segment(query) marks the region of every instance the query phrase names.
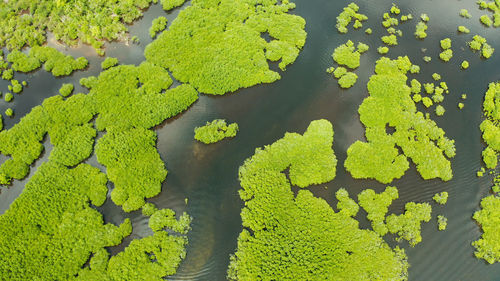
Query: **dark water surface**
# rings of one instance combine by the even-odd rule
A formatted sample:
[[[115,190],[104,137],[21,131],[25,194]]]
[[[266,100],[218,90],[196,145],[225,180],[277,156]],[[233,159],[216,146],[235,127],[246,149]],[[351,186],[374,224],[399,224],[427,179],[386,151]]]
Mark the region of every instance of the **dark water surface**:
[[[160,195],[150,200],[162,208],[168,207],[180,212],[187,211],[193,218],[186,258],[175,275],[168,280],[224,280],[230,254],[234,252],[241,227],[240,210],[243,205],[238,195],[237,170],[245,159],[253,155],[255,148],[272,143],[283,136],[286,131],[303,133],[312,120],[324,118],[332,122],[335,133],[333,146],[339,161],[336,179],[322,187],[311,187],[312,192],[335,205],[334,194],[340,187],[346,187],[352,196],[366,188],[372,188],[380,193],[386,186],[371,180],[354,180],[343,168],[347,148],[355,141],[364,138],[364,130],[356,110],[367,95],[366,84],[374,69],[374,63],[379,57],[375,49],[381,45],[380,36],[387,35],[380,23],[384,12],[389,10],[393,1],[357,1],[361,8],[360,12],[369,16],[362,29],[341,36],[335,29],[335,18],[349,1],[313,0],[298,2],[294,12],[306,19],[307,42],[297,61],[282,74],[282,79],[272,84],[257,86],[220,97],[202,96],[188,111],[158,127],[158,148],[169,172]],[[412,13],[415,19],[399,26],[403,32],[399,46],[390,50],[389,57],[408,55],[412,62],[421,66],[421,74],[409,78],[416,78],[423,83],[432,81],[431,74],[437,71],[451,88],[443,103],[447,113],[439,118],[430,110],[432,117],[449,137],[456,140],[457,155],[452,161],[454,178],[448,182],[437,180],[423,181],[413,165],[405,175],[391,184],[398,187],[401,197],[393,203],[390,212],[401,213],[407,201],[430,202],[435,192],[448,191],[450,195],[447,206],[441,207],[433,203],[433,219],[422,228],[423,242],[411,249],[406,242],[399,245],[407,249],[410,265],[409,280],[500,280],[500,265],[488,265],[474,257],[471,242],[478,239],[481,233],[471,216],[478,208],[480,199],[488,195],[492,180],[489,175],[479,179],[475,175],[481,164],[480,154],[484,146],[480,139],[481,105],[488,83],[500,79],[500,29],[482,27],[478,17],[486,12],[478,10],[474,1],[441,0],[437,1],[422,0],[416,1],[405,0],[397,2],[403,14]],[[79,78],[99,74],[101,58],[87,45],[76,49],[65,49],[71,55],[88,57],[90,65],[86,72],[77,72],[71,77],[55,78],[43,70],[25,75],[16,73],[15,79],[28,81],[28,87],[9,104],[0,102],[0,113],[8,107],[14,107],[15,118],[3,118],[8,129],[45,98],[56,94],[62,83],[75,82],[75,92],[84,91],[78,84]],[[348,39],[369,44],[371,48],[361,59],[361,67],[355,71],[359,77],[357,84],[347,91],[340,89],[333,78],[324,71],[333,64],[331,54],[338,45],[345,43]],[[153,5],[131,29],[131,35],[138,35],[141,44],[110,43],[106,55],[119,58],[121,64],[138,64],[144,60],[143,49],[151,40],[147,32],[151,22],[157,16],[166,14],[158,5]],[[211,145],[198,144],[193,138],[193,128],[215,118],[225,118],[240,125],[240,131],[236,138]],[[125,213],[109,200],[100,208],[107,222],[118,223],[127,217],[133,219],[134,233],[121,245],[110,249],[112,253],[118,252],[133,239],[150,235],[146,220],[139,212]],[[482,34],[497,51],[490,60],[483,60],[465,46],[474,34]],[[15,183],[8,189],[3,188],[0,197],[0,213],[4,212],[21,191],[27,179]],[[422,41],[414,39],[413,33],[420,13],[427,13],[430,17],[428,37]],[[444,63],[437,58],[440,51],[439,40],[451,37],[454,56],[450,63]],[[448,218],[448,229],[438,233],[435,216],[441,213]],[[51,149],[47,139],[45,155],[35,163],[29,175],[46,159]],[[474,17],[468,20],[457,16],[460,8],[467,8]],[[457,35],[457,25],[464,25],[471,29],[470,35]],[[468,95],[463,111],[456,108],[463,92]],[[467,71],[460,70],[460,64],[465,58],[471,63]],[[361,226],[368,227],[362,210],[359,215]],[[178,10],[166,15],[170,22],[178,15]],[[421,59],[426,54],[434,59],[428,65]],[[363,30],[370,26],[374,31],[372,35],[365,35]],[[1,91],[6,92],[7,83],[0,81]],[[385,238],[392,245],[397,245],[392,236]],[[93,155],[87,162],[97,165]]]

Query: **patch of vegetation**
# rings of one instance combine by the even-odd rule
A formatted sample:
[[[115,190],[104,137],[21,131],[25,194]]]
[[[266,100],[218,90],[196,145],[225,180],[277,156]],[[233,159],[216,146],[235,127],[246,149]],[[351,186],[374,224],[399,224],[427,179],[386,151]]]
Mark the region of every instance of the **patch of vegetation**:
[[[340,87],[345,89],[350,88],[356,83],[358,77],[355,73],[351,72],[347,72],[339,78],[338,83]]]
[[[336,20],[337,22],[336,27],[339,33],[347,33],[348,31],[347,26],[354,20],[356,25],[356,22],[359,27],[362,27],[358,25],[369,18],[365,15],[360,13],[358,13],[359,9],[359,6],[354,3],[350,3],[349,5],[345,7],[341,13],[337,16]]]
[[[358,43],[356,48],[352,41],[348,40],[346,43],[341,45],[335,49],[332,55],[333,60],[340,66],[333,71],[335,78],[339,79],[338,82],[340,87],[346,89],[352,87],[356,83],[358,76],[354,73],[347,70],[344,66],[353,69],[359,67],[360,63],[360,56],[364,53],[369,50],[369,46],[361,42]]]
[[[361,51],[358,44],[358,49],[357,51],[353,42],[349,40],[344,44],[341,45],[335,49],[332,55],[333,60],[339,65],[347,66],[352,69],[359,67],[360,63],[360,57],[362,52],[368,50],[363,47]],[[368,46],[363,44],[362,46]]]
[[[142,16],[143,11],[151,4],[152,0],[139,0],[127,1],[123,0],[109,1],[98,0],[90,2],[86,0],[60,1],[42,0],[35,1],[9,1],[0,3],[0,8],[4,24],[0,24],[0,46],[5,46],[10,50],[19,50],[26,46],[33,47],[43,45],[46,41],[46,33],[51,32],[57,40],[69,46],[75,46],[79,41],[91,45],[100,55],[104,54],[103,46],[105,41],[111,41],[118,40],[125,41],[128,36],[128,30],[127,25]],[[164,8],[170,9],[182,4],[185,0],[168,1],[162,0]]]
[[[475,255],[491,264],[500,261],[500,237],[498,234],[500,231],[500,220],[498,215],[500,212],[500,198],[497,193],[500,191],[500,176],[497,171],[492,173],[495,175],[493,190],[496,194],[489,196],[481,200],[481,210],[474,213],[473,217],[482,228],[483,233],[480,239],[471,243],[476,249]],[[500,150],[500,127],[499,123],[500,119],[500,83],[490,83],[483,102],[483,108],[485,119],[480,126],[482,133],[482,137],[487,146],[482,153],[483,162],[488,169],[498,169],[498,157]],[[481,177],[485,171],[484,167],[476,174]]]
[[[230,92],[262,83],[270,83],[280,79],[279,73],[270,70],[267,60],[279,62],[280,70],[285,70],[287,66],[295,61],[306,40],[305,20],[298,16],[287,13],[296,5],[287,1],[277,5],[272,1],[256,2],[252,4],[244,0],[220,0],[212,1],[204,0],[194,2],[188,7],[182,10],[167,30],[160,34],[156,40],[145,48],[145,56],[148,61],[171,71],[173,76],[180,82],[189,83],[202,93],[220,95]],[[272,40],[268,43],[260,34],[267,32]],[[222,26],[230,26],[231,28],[219,28]]]
[[[158,33],[163,31],[166,29],[168,21],[166,17],[160,16],[152,21],[152,25],[149,30],[149,34],[151,38],[155,38]]]
[[[119,62],[117,58],[111,57],[106,57],[106,59],[101,63],[101,67],[104,71],[105,70],[111,67],[116,66]]]
[[[366,189],[358,194],[358,201],[359,205],[367,212],[367,219],[371,221],[372,230],[381,236],[387,235],[388,230],[385,222],[386,215],[388,211],[388,207],[391,205],[393,200],[400,198],[396,187],[387,186],[384,192],[377,194],[374,190],[370,189]]]
[[[470,31],[467,27],[463,26],[458,26],[458,30],[460,33],[464,33],[466,34],[470,33]]]
[[[398,248],[391,249],[375,231],[360,229],[357,222],[353,217],[359,208],[349,196],[346,190],[340,189],[337,194],[339,212],[335,212],[324,200],[316,197],[309,190],[300,190],[295,197],[291,189],[291,184],[301,187],[327,182],[335,177],[335,169],[336,159],[332,149],[333,131],[330,123],[325,120],[313,121],[303,136],[293,133],[287,133],[284,138],[262,149],[257,149],[255,155],[240,166],[239,177],[241,185],[240,196],[246,203],[241,213],[244,230],[239,234],[237,251],[231,258],[228,273],[229,280],[327,280],[331,279],[346,280],[378,279],[385,280],[406,280],[408,265],[404,251]],[[283,172],[289,167],[289,181]]]
[[[466,18],[470,18],[472,17],[467,9],[461,9],[459,13],[460,16]]]
[[[438,230],[441,231],[445,230],[447,226],[447,221],[449,220],[445,217],[441,215],[438,215],[437,218],[438,226]]]
[[[12,93],[9,92],[5,93],[4,98],[4,99],[6,102],[10,102],[12,101],[14,97]]]
[[[483,0],[478,0],[477,3],[481,9],[485,9],[490,11],[494,15],[482,15],[480,18],[481,23],[488,27],[494,26],[495,27],[500,27],[500,3],[497,1],[493,1],[487,2]]]
[[[50,72],[55,76],[66,76],[71,74],[77,70],[81,70],[87,67],[88,63],[87,59],[83,57],[76,58],[76,59],[69,55],[65,55],[54,48],[46,46],[41,47],[35,46],[29,50],[28,55],[17,50],[13,50],[7,57],[7,61],[9,61],[13,70],[26,73],[38,69],[43,64],[46,71]]]
[[[405,204],[405,213],[400,215],[391,214],[386,218],[386,222],[387,228],[390,233],[396,234],[399,236],[398,240],[407,240],[412,247],[421,242],[422,241],[421,232],[421,222],[430,222],[432,209],[428,203],[418,203],[410,202]]]
[[[194,131],[195,133],[194,138],[199,141],[203,143],[208,144],[215,143],[225,138],[235,137],[237,133],[238,129],[238,123],[232,123],[228,125],[224,119],[216,119],[205,124],[207,125],[200,127],[196,127]]]
[[[70,83],[64,83],[59,90],[59,92],[63,97],[67,97],[72,94],[72,93],[74,89],[74,85]]]
[[[379,46],[377,50],[379,54],[384,55],[388,53],[389,52],[389,48],[385,46]]]
[[[439,54],[440,59],[445,62],[448,62],[453,56],[453,51],[451,49],[447,49],[445,50]]]
[[[490,46],[487,42],[485,38],[479,35],[474,35],[473,40],[468,43],[468,44],[470,48],[473,52],[480,51],[482,57],[486,59],[490,58],[494,52],[494,48]]]
[[[366,142],[357,141],[349,147],[344,165],[354,178],[372,178],[384,183],[390,183],[393,179],[400,178],[409,167],[408,157],[415,163],[418,171],[424,179],[440,178],[445,181],[452,179],[451,163],[448,159],[455,156],[455,150],[454,141],[447,138],[443,130],[438,127],[434,121],[424,117],[423,113],[417,112],[415,103],[411,97],[411,89],[406,85],[407,78],[406,74],[413,65],[406,56],[393,60],[383,57],[377,61],[374,75],[370,79],[368,86],[369,97],[364,100],[359,109],[360,119],[366,128]],[[386,133],[386,126],[393,128],[395,133],[390,134]],[[432,101],[426,96],[423,100],[425,105],[427,98],[432,104]],[[398,147],[402,149],[403,155],[398,151]]]
[[[440,192],[442,193],[437,193],[433,196],[433,200],[437,203],[443,205],[445,205],[447,203],[448,197],[448,192]]]

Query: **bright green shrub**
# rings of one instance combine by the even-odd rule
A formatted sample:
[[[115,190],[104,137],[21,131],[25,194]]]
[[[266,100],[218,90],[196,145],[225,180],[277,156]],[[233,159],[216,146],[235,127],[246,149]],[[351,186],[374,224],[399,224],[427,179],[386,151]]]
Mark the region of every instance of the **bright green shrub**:
[[[327,120],[313,121],[303,136],[293,133],[287,133],[285,137],[261,149],[257,149],[253,157],[246,160],[239,170],[239,177],[241,185],[240,196],[245,202],[241,215],[244,229],[239,235],[237,252],[231,257],[228,272],[228,280],[337,280],[406,280],[408,265],[404,251],[397,247],[393,250],[373,231],[360,229],[356,220],[352,217],[359,207],[348,195],[347,191],[341,189],[335,194],[339,200],[339,212],[335,212],[324,200],[316,197],[308,190],[300,190],[296,196],[291,189],[291,184],[302,187],[327,182],[335,177],[335,166],[336,160],[332,149],[333,133],[331,125]],[[282,171],[290,167],[290,182]]]
[[[360,119],[366,128],[366,142],[357,141],[347,149],[347,158],[344,165],[354,178],[373,178],[383,183],[388,183],[396,178],[400,178],[409,167],[408,157],[417,165],[417,170],[424,179],[439,178],[446,181],[452,178],[451,164],[448,159],[455,156],[454,141],[446,138],[442,129],[438,128],[434,121],[425,118],[423,114],[417,111],[415,104],[410,95],[412,90],[406,84],[406,74],[412,65],[407,58],[400,58],[393,60],[383,57],[377,61],[375,72],[368,83],[369,97],[364,100],[359,109]],[[394,128],[395,132],[389,136],[386,132],[386,125]],[[422,102],[426,103],[426,98],[432,103],[429,97],[425,97]],[[397,147],[402,148],[403,154],[399,153]],[[415,135],[419,138],[410,137]]]
[[[64,97],[68,97],[73,92],[74,86],[73,84],[69,83],[64,83],[59,90],[59,93]]]
[[[148,61],[168,69],[177,80],[184,83],[189,83],[202,93],[221,95],[230,92],[262,83],[270,83],[280,79],[280,74],[269,69],[267,60],[276,61],[281,60],[279,67],[283,70],[296,59],[306,40],[305,20],[299,16],[288,14],[288,11],[294,8],[296,4],[285,2],[278,5],[271,1],[259,2],[250,2],[242,0],[202,0],[193,2],[189,7],[182,10],[167,30],[160,34],[156,40],[145,48],[145,56]],[[259,35],[266,31],[272,39],[269,43]],[[219,28],[219,26],[231,26],[227,29]]]
[[[221,119],[216,119],[205,124],[207,125],[200,127],[196,127],[194,131],[195,133],[194,138],[199,141],[208,144],[217,142],[225,138],[232,137],[236,136],[238,129],[238,124],[234,123],[227,125],[225,120]]]
[[[119,62],[117,58],[111,57],[106,57],[106,59],[102,62],[101,63],[101,67],[104,71],[105,70],[111,67],[116,66]]]
[[[161,16],[157,18],[156,18],[152,21],[152,25],[149,30],[149,34],[151,38],[152,38],[156,37],[157,33],[162,32],[166,28],[168,20],[165,17]]]

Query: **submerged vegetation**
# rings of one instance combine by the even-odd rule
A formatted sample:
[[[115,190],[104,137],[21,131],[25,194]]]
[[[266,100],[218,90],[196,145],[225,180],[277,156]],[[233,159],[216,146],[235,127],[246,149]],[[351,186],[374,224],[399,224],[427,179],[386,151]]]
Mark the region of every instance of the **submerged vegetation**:
[[[194,131],[195,133],[195,139],[206,144],[215,143],[225,138],[235,137],[237,133],[238,129],[238,123],[233,123],[228,125],[225,120],[221,119],[216,119],[205,124],[207,125],[200,127],[196,127]]]
[[[400,178],[409,167],[408,157],[414,162],[418,171],[424,179],[440,178],[445,181],[452,179],[452,172],[449,158],[455,157],[455,150],[454,141],[447,138],[443,130],[438,127],[435,122],[425,117],[421,112],[417,112],[415,103],[411,96],[411,88],[406,85],[407,73],[413,65],[407,57],[403,57],[393,60],[383,57],[377,61],[374,75],[370,79],[368,86],[369,97],[364,100],[359,109],[360,118],[366,129],[366,142],[357,141],[347,149],[347,158],[344,165],[354,178],[372,178],[384,183],[389,183],[394,179]],[[393,128],[394,133],[388,134],[385,127]],[[403,154],[400,154],[397,147],[401,148]]]

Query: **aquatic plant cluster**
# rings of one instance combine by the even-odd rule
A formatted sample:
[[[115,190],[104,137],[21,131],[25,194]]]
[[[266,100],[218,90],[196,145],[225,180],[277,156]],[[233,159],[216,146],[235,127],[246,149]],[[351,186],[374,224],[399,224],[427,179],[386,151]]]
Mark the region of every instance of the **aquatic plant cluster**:
[[[475,35],[474,37],[473,35],[473,40],[469,42],[469,48],[474,52],[480,51],[481,56],[486,59],[490,58],[494,52],[494,48],[490,45],[488,44],[486,39],[483,37],[479,35]]]
[[[229,92],[263,83],[270,83],[280,79],[280,74],[269,69],[268,61],[279,61],[280,70],[285,70],[287,66],[295,61],[306,40],[305,22],[303,18],[288,13],[296,4],[283,1],[278,6],[275,0],[256,1],[238,0],[220,0],[218,1],[193,1],[190,6],[180,12],[177,18],[173,21],[168,30],[161,33],[153,43],[146,47],[145,56],[147,60],[172,72],[173,77],[181,82],[190,84],[200,92],[207,94],[222,95]],[[268,42],[260,35],[267,32],[272,39]],[[219,15],[228,15],[223,17]]]
[[[500,2],[496,1],[491,1],[487,2],[483,0],[478,0],[477,3],[480,9],[487,10],[493,13],[493,15],[482,15],[480,18],[481,23],[488,27],[494,26],[495,27],[500,27]]]
[[[209,144],[217,142],[225,138],[235,137],[237,133],[238,129],[238,123],[232,123],[228,125],[225,120],[221,119],[216,119],[205,124],[207,125],[200,127],[196,127],[194,131],[195,135],[194,138],[202,143]]]
[[[30,167],[44,150],[44,139],[47,134],[53,146],[47,163],[43,163],[32,176],[21,195],[4,215],[0,216],[0,255],[10,257],[9,261],[0,260],[0,275],[9,279],[31,279],[35,276],[45,280],[77,279],[86,280],[159,280],[174,273],[185,255],[186,237],[191,219],[188,214],[176,215],[174,211],[167,209],[158,210],[145,200],[160,193],[167,174],[164,163],[155,147],[157,135],[152,129],[166,120],[188,109],[198,98],[198,92],[191,84],[182,84],[170,90],[173,81],[166,67],[170,61],[164,61],[167,51],[163,48],[197,52],[174,54],[187,63],[181,73],[193,73],[195,67],[193,53],[209,68],[202,69],[204,75],[192,81],[201,91],[205,85],[213,85],[233,70],[224,68],[231,65],[243,70],[236,74],[240,80],[228,85],[219,94],[264,82],[271,82],[279,78],[279,74],[269,70],[268,60],[281,60],[282,69],[294,61],[305,41],[304,19],[286,13],[295,5],[285,1],[278,5],[276,1],[238,1],[206,1],[198,0],[179,13],[179,17],[172,22],[172,28],[165,32],[146,49],[147,60],[139,65],[118,65],[117,58],[107,58],[102,64],[103,71],[98,76],[82,78],[79,83],[89,89],[89,94],[73,94],[73,84],[64,84],[57,95],[43,101],[9,130],[0,132],[0,153],[10,156],[0,167],[0,183],[6,185],[14,179],[22,179],[28,174]],[[87,66],[87,60],[83,58],[74,59],[48,47],[39,47],[37,40],[27,54],[14,49],[25,45],[13,45],[9,60],[16,71],[31,72],[45,63],[45,69],[56,75],[65,75]],[[130,221],[126,220],[120,227],[104,223],[102,215],[93,207],[103,205],[108,193],[108,180],[112,183],[111,200],[127,212],[143,209],[154,235],[134,240],[122,251],[110,258],[106,247],[117,245],[132,232]],[[105,167],[106,174],[83,162],[93,153],[97,156],[97,161]],[[180,5],[185,1],[162,1],[164,8]],[[214,56],[226,50],[227,45],[235,48],[227,56]],[[255,67],[245,68],[249,59],[261,60]],[[181,35],[187,32],[193,35],[194,40],[184,42]],[[211,25],[200,26],[198,21],[208,19],[211,10]],[[259,36],[267,31],[274,40],[267,42]],[[39,1],[30,11],[38,11],[39,5],[53,5]],[[12,79],[13,69],[3,73],[4,78]],[[102,6],[103,10],[91,16],[97,18],[108,11]],[[77,7],[78,1],[58,5]],[[114,1],[117,9],[125,8],[120,1]],[[219,30],[220,24],[236,27]],[[224,57],[228,59],[231,64],[220,64]],[[205,46],[204,52],[198,48],[201,41]],[[19,83],[12,82],[13,90],[17,90]],[[213,35],[223,40],[213,42]],[[178,71],[175,67],[173,74],[177,79]],[[84,34],[77,34],[85,43]],[[262,77],[271,74],[274,80]],[[219,17],[227,11],[228,18]],[[84,33],[88,23],[81,26]],[[104,134],[96,140],[98,132]],[[178,40],[170,40],[168,36],[172,36]],[[141,1],[145,5],[151,1]],[[91,4],[99,5],[100,1]]]
[[[347,27],[354,19],[354,23],[353,26],[356,30],[362,27],[362,21],[365,21],[369,18],[365,15],[357,12],[360,10],[358,5],[354,3],[350,3],[349,5],[345,7],[341,13],[336,18],[337,22],[336,26],[337,30],[341,33],[347,33],[348,31]],[[372,32],[367,32],[370,33]]]
[[[296,185],[303,188],[313,184],[320,184],[332,180],[335,176],[336,158],[332,149],[333,133],[331,124],[325,120],[312,121],[303,136],[293,133],[286,133],[285,137],[262,149],[257,148],[254,157],[248,158],[238,172],[241,184],[240,197],[246,202],[241,214],[244,228],[238,239],[238,250],[231,258],[228,274],[229,280],[327,280],[331,279],[346,280],[406,280],[408,266],[404,250],[397,248],[391,249],[378,234],[373,231],[359,228],[358,223],[353,217],[360,207],[348,197],[347,191],[341,189],[337,193],[339,212],[335,212],[323,199],[315,197],[310,191],[301,189],[295,197],[290,185]],[[289,168],[289,178],[282,172]]]
[[[361,42],[359,42],[355,48],[353,41],[348,40],[346,43],[341,45],[335,49],[332,55],[333,60],[338,64],[337,68],[331,67],[327,69],[327,73],[333,73],[334,77],[338,79],[339,86],[344,89],[352,87],[356,83],[358,76],[353,72],[348,70],[347,67],[353,70],[359,67],[360,63],[360,55],[369,50],[369,46]]]
[[[0,47],[6,46],[9,50],[18,50],[26,46],[32,47],[44,45],[47,31],[51,32],[56,40],[60,40],[67,45],[76,45],[79,41],[91,45],[100,54],[104,54],[103,46],[105,41],[126,40],[128,36],[126,25],[141,17],[144,9],[150,6],[152,2],[156,3],[159,0],[118,0],[114,1],[100,0],[89,1],[85,0],[54,1],[50,0],[39,0],[35,1],[24,0],[20,1],[1,1],[0,6],[1,16],[4,24],[0,24]],[[166,10],[182,5],[184,1],[161,0]]]
[[[363,102],[359,108],[360,120],[366,128],[366,142],[357,141],[347,149],[347,158],[344,165],[354,178],[372,178],[384,183],[389,183],[394,179],[400,178],[409,167],[408,157],[414,162],[418,171],[424,179],[440,178],[445,181],[452,179],[451,165],[449,159],[455,157],[455,150],[454,141],[447,138],[444,131],[438,127],[434,121],[425,117],[423,113],[417,111],[415,103],[410,95],[412,89],[406,85],[407,73],[413,65],[407,57],[403,57],[393,60],[383,57],[376,62],[375,75],[371,76],[367,86],[369,95]],[[395,131],[389,134],[386,128],[391,128]],[[403,154],[399,153],[397,146],[402,149]]]
[[[482,228],[483,233],[480,239],[472,243],[476,248],[475,255],[491,264],[500,261],[500,250],[498,246],[500,243],[500,219],[498,215],[500,212],[500,198],[498,193],[500,192],[500,175],[498,172],[498,157],[500,153],[500,83],[490,83],[484,97],[483,108],[485,119],[480,126],[482,133],[482,137],[487,146],[482,153],[482,158],[486,168],[491,169],[495,177],[492,189],[495,194],[489,196],[481,200],[481,210],[474,213],[473,217]]]

